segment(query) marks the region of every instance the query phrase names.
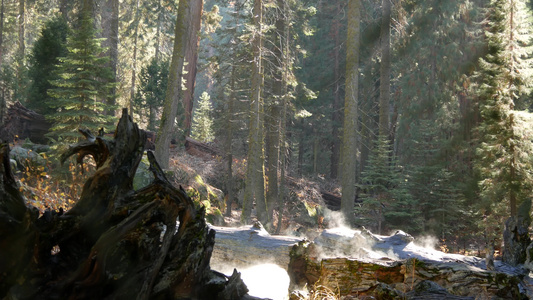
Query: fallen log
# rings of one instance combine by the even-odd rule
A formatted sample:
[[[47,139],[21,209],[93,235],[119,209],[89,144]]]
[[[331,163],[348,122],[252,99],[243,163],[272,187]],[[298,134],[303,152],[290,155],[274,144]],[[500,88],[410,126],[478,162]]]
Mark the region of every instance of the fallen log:
[[[185,148],[188,153],[192,155],[210,159],[217,156],[223,156],[222,152],[214,147],[207,144],[199,141],[190,137],[186,137],[185,142]]]
[[[73,146],[62,156],[62,162],[75,154],[80,162],[87,156],[92,156],[96,160],[97,170],[84,184],[80,199],[70,211],[47,211],[40,217],[35,209],[26,207],[10,168],[8,143],[0,146],[0,298],[15,299],[254,299],[246,294],[246,289],[236,271],[230,278],[210,269],[210,261],[215,241],[215,231],[209,228],[205,221],[205,209],[196,205],[182,188],[175,188],[166,178],[152,152],[148,152],[150,168],[155,178],[151,184],[137,191],[132,188],[133,177],[143,155],[146,136],[145,132],[139,129],[124,109],[113,138],[108,140],[102,135],[94,136],[88,132],[82,132],[88,139]]]
[[[45,117],[25,107],[20,102],[16,102],[9,107],[6,115],[6,119],[0,130],[0,139],[4,141],[11,142],[17,139],[23,140],[28,139],[35,143],[46,144],[48,141],[45,135],[51,127],[51,123],[47,121]]]
[[[417,246],[411,236],[400,231],[390,236],[382,236],[374,235],[366,230],[328,229],[312,242],[303,241],[291,249],[288,273],[291,279],[291,290],[296,291],[305,287],[313,292],[320,288],[326,288],[333,291],[341,297],[374,297],[380,299],[529,299],[533,296],[532,279],[524,269],[514,267],[496,260],[494,271],[487,270],[484,259],[442,252]]]

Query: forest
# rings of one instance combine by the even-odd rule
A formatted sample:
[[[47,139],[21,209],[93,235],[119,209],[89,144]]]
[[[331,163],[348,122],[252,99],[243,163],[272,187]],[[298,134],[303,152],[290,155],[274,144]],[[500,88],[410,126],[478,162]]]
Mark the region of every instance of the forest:
[[[435,236],[446,251],[479,254],[486,251],[502,251],[504,225],[509,218],[523,217],[529,220],[533,181],[533,120],[531,96],[533,27],[529,0],[233,0],[75,0],[0,0],[0,124],[9,119],[8,108],[18,103],[45,117],[51,128],[41,139],[47,148],[44,166],[26,166],[21,172],[23,187],[33,186],[30,194],[58,199],[45,204],[29,199],[38,209],[69,207],[80,189],[79,176],[85,176],[73,166],[67,171],[58,167],[59,153],[80,140],[78,129],[113,132],[122,108],[127,108],[136,123],[154,136],[155,156],[163,169],[171,168],[177,159],[171,154],[191,140],[217,152],[216,180],[209,183],[223,191],[224,199],[208,203],[222,215],[232,216],[232,209],[241,211],[240,222],[247,225],[257,218],[270,233],[279,232],[292,200],[301,196],[289,185],[303,179],[340,198],[340,209],[347,225],[367,228],[378,235],[401,229],[415,236]],[[62,180],[52,182],[48,173]]]

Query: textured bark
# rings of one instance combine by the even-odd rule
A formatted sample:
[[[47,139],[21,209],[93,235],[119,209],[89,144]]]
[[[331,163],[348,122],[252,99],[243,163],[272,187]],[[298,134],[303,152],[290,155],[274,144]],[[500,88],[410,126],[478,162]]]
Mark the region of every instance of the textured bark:
[[[236,69],[235,65],[231,65],[231,71],[230,88],[231,92],[228,101],[227,121],[226,140],[225,144],[226,170],[226,176],[225,181],[227,197],[226,203],[226,207],[225,216],[230,217],[232,213],[232,206],[234,195],[234,181],[232,165],[233,165],[233,142],[234,128],[233,123],[234,109],[234,105],[236,100],[235,83]]]
[[[197,68],[198,49],[200,40],[199,34],[201,27],[201,21],[203,9],[203,0],[189,0],[190,10],[189,14],[190,18],[190,26],[187,33],[188,37],[188,45],[186,49],[185,58],[187,64],[185,67],[186,73],[184,79],[185,89],[183,93],[183,105],[185,112],[185,118],[183,128],[185,132],[185,136],[190,136],[194,98],[194,92],[196,80]]]
[[[181,84],[182,86],[184,59],[188,41],[188,33],[190,22],[189,0],[181,0],[179,4],[175,30],[174,46],[169,73],[168,83],[161,120],[156,142],[156,156],[161,166],[166,169],[169,165],[169,151],[170,143],[174,129],[175,118],[177,114],[179,101],[182,93]]]
[[[17,138],[21,140],[28,139],[35,143],[41,143],[46,144],[48,140],[45,135],[52,125],[45,119],[45,117],[25,107],[20,102],[16,102],[7,109],[7,116],[3,124],[0,128],[0,140],[11,142]]]
[[[258,220],[265,225],[268,221],[265,199],[264,160],[264,150],[263,129],[264,125],[263,112],[262,87],[263,82],[262,51],[262,0],[255,0],[253,10],[255,30],[253,42],[253,55],[254,57],[252,69],[252,86],[251,107],[249,131],[249,140],[248,159],[243,206],[241,221],[246,224],[250,223],[251,211],[255,199],[257,215]]]
[[[503,261],[514,266],[525,263],[527,257],[526,250],[531,242],[529,234],[529,226],[531,223],[530,211],[531,205],[531,200],[527,199],[521,204],[517,214],[508,218],[505,223],[503,235]]]
[[[498,261],[495,271],[487,270],[483,260],[475,257],[444,253],[412,245],[412,237],[400,232],[390,236],[375,236],[368,232],[356,232],[352,235],[337,235],[333,229],[328,232],[324,232],[311,243],[304,241],[291,248],[288,272],[291,282],[290,290],[296,290],[306,285],[312,292],[324,287],[333,291],[338,298],[350,297],[384,299],[480,299],[528,299],[533,293],[531,286],[531,278],[521,268],[513,268]]]
[[[330,177],[335,180],[338,176],[338,172],[340,155],[340,139],[339,137],[340,133],[339,128],[342,123],[342,113],[341,92],[340,59],[340,29],[340,22],[336,17],[333,26],[333,31],[335,43],[334,54],[334,79],[335,85],[333,90],[334,98],[332,109],[333,111],[331,116],[332,126],[330,166]],[[340,15],[341,11],[340,2],[338,2],[336,6],[336,15]]]
[[[63,161],[76,154],[79,162],[88,154],[96,160],[97,170],[84,185],[80,199],[72,209],[66,212],[47,211],[39,219],[37,211],[26,207],[10,169],[8,144],[0,145],[0,262],[0,298],[15,299],[227,299],[223,293],[229,284],[228,277],[210,270],[210,260],[215,240],[215,231],[209,228],[205,222],[205,209],[195,205],[182,188],[176,189],[166,178],[152,152],[146,153],[155,179],[151,184],[137,191],[132,190],[133,177],[144,152],[146,134],[133,123],[126,110],[122,113],[113,140],[104,139],[101,134],[95,137],[89,131],[81,131],[88,139],[75,145],[61,157]],[[51,253],[54,245],[60,252]]]
[[[282,142],[282,120],[283,102],[285,98],[284,92],[285,80],[284,74],[285,68],[284,64],[287,63],[285,56],[285,17],[287,13],[284,0],[277,0],[278,13],[275,25],[275,36],[273,53],[275,58],[273,62],[274,70],[273,94],[270,102],[265,129],[267,130],[266,136],[267,170],[268,185],[266,194],[267,210],[269,223],[266,228],[270,228],[273,216],[273,212],[279,197],[279,188],[280,148]]]
[[[134,21],[135,25],[134,36],[133,47],[132,64],[131,71],[132,73],[131,78],[130,93],[129,108],[132,115],[134,114],[133,103],[135,96],[136,85],[137,65],[138,40],[138,36],[140,17],[139,4],[139,0],[137,0],[136,3],[135,16]],[[152,110],[150,107],[150,119],[149,126],[153,124],[152,119]],[[149,129],[153,131],[153,128]]]
[[[5,8],[4,3],[5,0],[1,0],[0,9],[0,65],[3,65],[3,40],[4,34],[3,36],[4,26],[4,12]],[[2,121],[2,118],[0,118],[0,121]]]
[[[354,216],[353,210],[356,193],[356,170],[357,148],[357,137],[358,133],[357,129],[358,115],[358,74],[360,43],[360,8],[361,4],[360,0],[351,0],[348,4],[348,22],[346,70],[346,91],[344,109],[344,121],[341,160],[341,172],[342,176],[341,180],[342,194],[341,209],[349,225],[352,223]]]
[[[108,65],[113,75],[113,81],[115,81],[117,75],[118,53],[119,23],[119,0],[104,0],[100,5],[100,9],[102,34],[105,39],[102,43],[103,47],[107,48],[105,55],[110,57]],[[114,97],[110,97],[107,101],[107,104],[111,107],[115,107],[116,102]],[[111,87],[111,95],[115,95],[116,87]],[[106,112],[109,115],[115,115],[114,109]]]
[[[379,135],[389,137],[389,113],[390,91],[390,29],[391,7],[391,0],[382,0],[382,9],[381,32],[381,53],[380,76],[380,98],[379,105],[380,103],[379,114]]]

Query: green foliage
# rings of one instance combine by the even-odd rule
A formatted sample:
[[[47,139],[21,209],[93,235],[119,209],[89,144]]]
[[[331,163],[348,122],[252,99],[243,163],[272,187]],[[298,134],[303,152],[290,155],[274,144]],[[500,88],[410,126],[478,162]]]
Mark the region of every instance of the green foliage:
[[[400,229],[410,232],[416,232],[420,230],[421,222],[421,214],[416,199],[409,191],[408,186],[408,180],[405,175],[401,173],[402,169],[392,159],[392,152],[390,144],[386,136],[380,136],[369,158],[368,166],[362,173],[362,177],[360,189],[360,196],[362,200],[362,204],[356,207],[356,213],[362,225],[368,226],[380,234],[383,229],[387,230]]]
[[[147,129],[151,131],[155,131],[159,124],[156,117],[158,112],[163,105],[168,81],[169,61],[159,61],[154,58],[150,61],[150,64],[142,68],[139,77],[139,83],[137,93],[134,100],[135,110],[139,115],[141,119],[147,123]]]
[[[481,190],[481,202],[480,208],[487,218],[494,219],[486,228],[490,231],[497,224],[503,224],[503,219],[511,214],[515,216],[517,207],[523,200],[530,196],[530,191],[533,184],[533,177],[530,171],[533,167],[531,159],[533,155],[530,117],[527,113],[513,110],[520,94],[528,92],[529,80],[531,69],[526,50],[529,43],[529,30],[524,31],[525,18],[522,1],[511,2],[499,0],[495,0],[490,3],[489,11],[487,39],[488,47],[488,53],[480,62],[480,71],[478,75],[481,83],[479,88],[481,124],[477,127],[479,138],[476,160],[476,169],[480,177],[479,185]]]
[[[212,107],[210,97],[207,92],[203,92],[198,102],[198,106],[194,113],[193,117],[192,130],[191,136],[196,139],[203,142],[209,142],[213,141],[214,137],[212,113]]]
[[[49,94],[52,98],[49,102],[50,107],[56,109],[55,113],[47,116],[54,124],[51,130],[50,136],[59,137],[67,141],[77,140],[80,136],[77,130],[82,127],[97,133],[98,128],[112,125],[113,117],[107,115],[103,112],[113,109],[107,105],[107,99],[114,96],[110,94],[112,84],[107,83],[114,79],[111,71],[106,64],[109,58],[101,55],[104,51],[100,45],[101,40],[96,38],[93,21],[89,14],[83,13],[80,17],[78,25],[71,36],[67,38],[67,56],[61,58],[57,71],[58,80],[52,82],[53,88],[49,90]]]
[[[59,57],[64,57],[67,52],[65,44],[69,28],[63,17],[55,17],[47,22],[42,30],[39,38],[35,43],[32,49],[32,53],[30,59],[29,76],[32,83],[30,87],[27,103],[27,107],[34,110],[39,113],[46,115],[51,113],[55,110],[49,106],[51,97],[48,94],[48,90],[52,88],[51,82],[59,79],[56,70],[59,63]]]

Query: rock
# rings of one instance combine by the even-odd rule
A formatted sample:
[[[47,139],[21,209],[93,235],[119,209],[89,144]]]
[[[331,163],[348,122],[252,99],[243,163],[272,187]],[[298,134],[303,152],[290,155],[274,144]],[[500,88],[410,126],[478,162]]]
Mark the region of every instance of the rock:
[[[16,146],[11,149],[9,156],[17,162],[17,166],[20,168],[23,166],[46,166],[46,160],[38,153],[30,149],[23,148],[19,146]]]

